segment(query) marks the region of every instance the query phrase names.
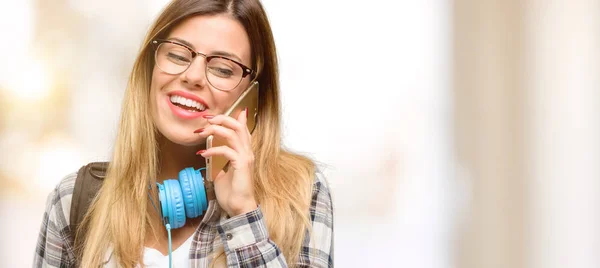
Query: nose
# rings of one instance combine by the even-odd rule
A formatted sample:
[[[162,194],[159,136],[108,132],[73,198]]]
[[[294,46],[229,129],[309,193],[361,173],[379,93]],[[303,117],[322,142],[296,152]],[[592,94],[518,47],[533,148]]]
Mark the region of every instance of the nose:
[[[185,72],[181,73],[180,80],[185,84],[193,88],[202,88],[206,87],[207,83],[206,73],[205,71],[206,65],[204,58],[200,56],[194,58]]]

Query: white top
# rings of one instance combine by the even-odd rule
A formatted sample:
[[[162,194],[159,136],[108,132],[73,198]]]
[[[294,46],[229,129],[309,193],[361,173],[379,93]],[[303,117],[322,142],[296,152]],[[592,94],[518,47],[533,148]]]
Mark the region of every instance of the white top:
[[[145,247],[144,250],[143,261],[148,268],[169,268],[169,255],[164,256],[161,252],[153,248]],[[194,234],[192,234],[182,245],[172,252],[172,262],[173,268],[189,268],[189,253]],[[108,260],[104,267],[107,268],[118,268],[117,263],[115,258],[112,258],[112,247],[106,254],[105,260]]]

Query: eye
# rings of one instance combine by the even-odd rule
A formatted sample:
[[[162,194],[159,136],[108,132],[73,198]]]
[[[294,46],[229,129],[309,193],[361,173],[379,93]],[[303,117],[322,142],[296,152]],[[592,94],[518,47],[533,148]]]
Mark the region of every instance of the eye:
[[[170,61],[174,63],[183,65],[188,64],[190,63],[190,59],[185,55],[183,55],[180,53],[171,51],[167,53],[167,57],[169,60]]]
[[[210,73],[215,76],[221,78],[232,78],[232,77],[236,78],[241,76],[242,71],[240,67],[230,60],[218,57],[220,58],[213,58],[209,60],[207,68]]]
[[[234,72],[233,70],[224,67],[220,67],[210,66],[209,67],[210,72],[217,76],[225,78],[233,76]]]

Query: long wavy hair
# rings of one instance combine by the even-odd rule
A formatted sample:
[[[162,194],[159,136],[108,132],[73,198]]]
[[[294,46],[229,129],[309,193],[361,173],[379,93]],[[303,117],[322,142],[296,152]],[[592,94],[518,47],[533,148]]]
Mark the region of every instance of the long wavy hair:
[[[265,12],[259,0],[174,0],[163,10],[149,30],[142,45],[133,67],[123,101],[120,121],[114,150],[104,183],[77,231],[76,252],[78,263],[82,267],[101,267],[107,252],[112,246],[112,257],[116,257],[121,267],[133,267],[142,263],[144,243],[147,231],[157,234],[155,228],[156,218],[149,209],[148,185],[156,181],[160,160],[158,141],[160,134],[155,126],[150,113],[150,87],[154,62],[152,40],[167,37],[173,28],[187,18],[199,15],[227,14],[241,23],[248,34],[251,46],[253,69],[257,70],[260,86],[258,123],[252,137],[252,146],[255,157],[255,163],[253,179],[256,198],[265,216],[270,237],[280,248],[291,268],[298,259],[304,237],[310,229],[309,212],[311,193],[315,172],[315,165],[312,160],[285,150],[280,145],[280,109],[277,56],[272,32]],[[216,255],[216,260],[224,257],[222,253]],[[156,195],[154,188],[152,194]]]

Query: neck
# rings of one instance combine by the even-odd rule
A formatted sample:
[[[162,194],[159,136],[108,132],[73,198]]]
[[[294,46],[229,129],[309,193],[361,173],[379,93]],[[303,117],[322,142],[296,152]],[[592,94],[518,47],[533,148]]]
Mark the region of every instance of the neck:
[[[205,167],[205,160],[202,156],[196,155],[197,151],[205,147],[205,145],[193,146],[185,146],[173,143],[164,137],[160,143],[160,168],[157,179],[157,182],[163,183],[164,180],[169,179],[177,179],[179,172],[188,167],[192,167],[196,169]]]

